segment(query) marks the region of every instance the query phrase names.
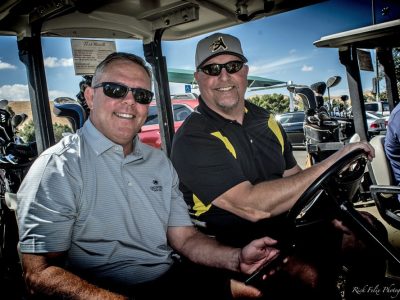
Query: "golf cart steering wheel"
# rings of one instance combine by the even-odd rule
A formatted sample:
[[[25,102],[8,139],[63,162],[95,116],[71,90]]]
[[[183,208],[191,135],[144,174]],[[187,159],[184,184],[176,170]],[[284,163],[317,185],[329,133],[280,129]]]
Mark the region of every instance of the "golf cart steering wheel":
[[[303,225],[303,218],[312,207],[323,197],[323,201],[329,200],[335,207],[337,216],[341,218],[347,226],[367,242],[371,243],[381,250],[391,259],[400,264],[400,253],[387,240],[383,239],[377,231],[353,206],[353,199],[360,185],[368,161],[367,154],[360,148],[350,152],[341,158],[331,166],[311,184],[287,214],[287,220],[293,231],[297,227]]]
[[[361,149],[357,149],[347,154],[332,165],[311,184],[294,205],[288,213],[287,217],[289,222],[296,223],[316,204],[323,194],[327,195],[330,198],[339,206],[346,201],[351,202],[358,188],[364,173],[365,167],[368,160],[365,152]]]

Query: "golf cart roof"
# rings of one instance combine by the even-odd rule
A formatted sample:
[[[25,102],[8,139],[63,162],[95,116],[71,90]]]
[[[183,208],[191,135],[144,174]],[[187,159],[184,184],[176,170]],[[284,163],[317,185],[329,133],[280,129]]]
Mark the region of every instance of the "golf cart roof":
[[[35,22],[41,24],[41,36],[74,37],[101,38],[120,38],[148,40],[153,38],[154,32],[158,29],[169,28],[163,35],[163,40],[177,40],[191,37],[235,25],[247,20],[269,16],[317,3],[326,0],[239,0],[235,1],[227,0],[192,0],[188,1],[170,0],[102,0],[91,1],[83,0],[4,0],[0,5],[0,35],[15,35],[21,38],[31,35],[31,27]]]
[[[338,48],[350,45],[360,48],[372,49],[376,47],[400,47],[400,20],[394,20],[383,23],[364,27],[355,29],[322,37],[322,38],[314,43],[315,46],[319,47]]]

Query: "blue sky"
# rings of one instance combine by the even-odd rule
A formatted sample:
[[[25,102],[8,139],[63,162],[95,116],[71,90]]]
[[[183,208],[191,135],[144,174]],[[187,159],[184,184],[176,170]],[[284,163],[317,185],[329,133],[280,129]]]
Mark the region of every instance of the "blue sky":
[[[331,95],[339,95],[348,94],[347,80],[344,67],[339,62],[337,49],[317,48],[312,44],[323,36],[372,24],[371,0],[331,0],[325,2],[222,30],[220,31],[232,34],[240,38],[244,52],[249,62],[250,74],[285,81],[292,81],[296,84],[310,85],[319,81],[326,81],[330,76],[338,75],[342,77],[341,83],[330,91]],[[59,96],[66,96],[74,98],[79,89],[78,84],[82,77],[75,75],[72,58],[70,39],[50,38],[44,38],[42,43],[46,69],[47,82],[50,101]],[[19,61],[17,49],[16,37],[0,37],[0,99],[17,100],[29,100],[25,66]],[[169,68],[194,69],[194,54],[197,41],[205,36],[201,36],[190,39],[163,43],[163,53],[166,57]],[[143,56],[142,41],[116,40],[117,51],[131,52]],[[360,71],[363,82],[363,90],[371,90],[374,72]],[[184,85],[170,84],[171,94],[184,92]],[[274,90],[258,91],[257,94],[281,93],[288,94],[287,90],[283,89]]]

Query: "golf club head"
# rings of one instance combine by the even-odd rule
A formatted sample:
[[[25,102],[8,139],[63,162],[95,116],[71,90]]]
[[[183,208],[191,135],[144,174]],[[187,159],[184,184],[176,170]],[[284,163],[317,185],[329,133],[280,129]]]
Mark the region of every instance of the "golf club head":
[[[317,107],[317,102],[313,91],[308,87],[294,87],[294,93],[297,95],[299,95],[303,102],[303,106],[305,111],[311,108],[315,110]]]
[[[86,119],[86,113],[84,109],[80,103],[75,100],[71,98],[65,97],[59,97],[54,100],[54,106],[53,111],[56,116],[61,117],[66,117],[69,121],[72,127],[72,130],[75,132],[82,127]]]
[[[24,113],[22,113],[20,114],[23,119],[23,122],[25,122],[28,117],[28,115]]]
[[[3,100],[0,100],[0,109],[4,109],[8,106],[9,102],[9,101],[5,99],[1,99]]]
[[[11,120],[11,125],[13,129],[14,133],[15,132],[17,127],[21,124],[23,123],[24,119],[23,115],[17,114],[13,116]]]
[[[309,87],[318,95],[323,96],[326,90],[327,85],[326,84],[325,82],[317,82],[313,84]]]
[[[87,104],[84,94],[86,87],[91,86],[93,76],[91,75],[82,75],[83,79],[79,84],[80,91],[79,92],[76,96],[78,100],[79,103],[81,104],[85,111],[87,116],[89,116],[90,112],[90,110]]]
[[[341,79],[341,77],[339,76],[333,76],[329,78],[328,79],[326,83],[327,88],[331,88],[331,87],[335,86],[340,83]]]

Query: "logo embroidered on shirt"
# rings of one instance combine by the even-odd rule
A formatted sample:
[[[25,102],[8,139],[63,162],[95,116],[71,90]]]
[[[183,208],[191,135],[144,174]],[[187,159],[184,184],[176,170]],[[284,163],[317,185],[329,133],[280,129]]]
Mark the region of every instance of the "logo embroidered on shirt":
[[[153,184],[154,185],[150,187],[151,190],[155,192],[163,191],[162,190],[162,186],[160,185],[159,184],[158,180],[154,179],[152,182]]]

